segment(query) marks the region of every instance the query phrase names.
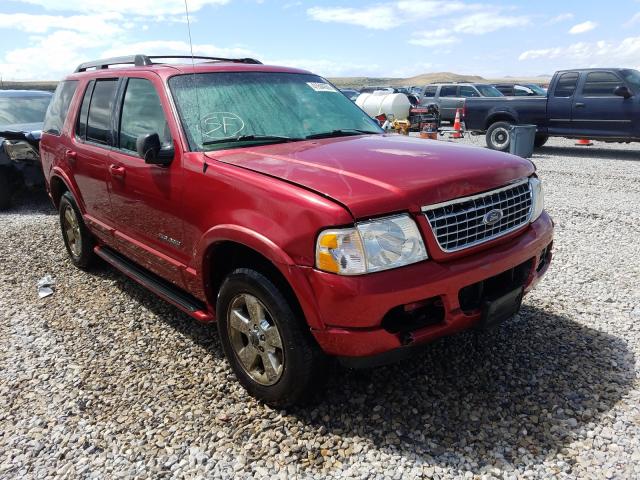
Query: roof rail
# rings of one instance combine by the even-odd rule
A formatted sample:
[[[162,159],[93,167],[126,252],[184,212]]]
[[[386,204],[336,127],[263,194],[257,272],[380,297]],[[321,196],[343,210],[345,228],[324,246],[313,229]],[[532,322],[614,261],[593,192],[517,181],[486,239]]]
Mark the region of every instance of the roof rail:
[[[179,55],[151,56],[140,54],[135,55],[125,56],[98,60],[82,63],[76,68],[75,73],[79,72],[83,72],[91,68],[95,68],[96,70],[105,69],[115,65],[125,65],[130,64],[137,67],[142,66],[147,66],[165,62],[154,62],[153,59],[191,59],[206,60],[214,62],[228,62],[252,64],[262,64],[258,60],[250,58],[229,58],[201,56]]]

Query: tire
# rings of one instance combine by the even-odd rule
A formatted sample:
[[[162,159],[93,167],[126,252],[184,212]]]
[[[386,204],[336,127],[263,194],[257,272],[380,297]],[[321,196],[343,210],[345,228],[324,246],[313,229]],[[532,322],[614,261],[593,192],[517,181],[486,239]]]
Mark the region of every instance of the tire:
[[[536,135],[535,138],[534,142],[534,146],[535,148],[539,148],[545,145],[549,138],[549,136],[545,135]]]
[[[500,121],[492,124],[486,132],[486,144],[491,149],[504,152],[508,152],[510,147],[511,135],[510,130],[513,124],[510,122]]]
[[[59,214],[62,233],[63,238],[67,252],[73,264],[80,269],[86,270],[92,265],[95,260],[95,254],[93,250],[94,244],[92,235],[87,229],[75,200],[70,192],[65,192],[61,198],[59,206]]]
[[[216,305],[219,333],[224,352],[238,380],[250,395],[267,404],[277,407],[287,407],[310,400],[317,389],[323,385],[326,378],[326,358],[312,337],[304,320],[297,315],[285,296],[271,280],[259,272],[243,267],[232,272],[224,281],[220,289]]]
[[[12,187],[6,174],[1,168],[0,171],[0,211],[6,210],[10,208],[11,203],[12,193]]]

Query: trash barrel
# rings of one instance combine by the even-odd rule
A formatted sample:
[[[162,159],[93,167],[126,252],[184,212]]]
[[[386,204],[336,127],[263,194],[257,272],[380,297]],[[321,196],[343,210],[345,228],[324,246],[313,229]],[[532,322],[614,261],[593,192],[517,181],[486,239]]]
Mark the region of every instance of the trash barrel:
[[[537,129],[536,125],[515,125],[511,127],[510,137],[511,135],[509,150],[510,153],[524,158],[530,158],[533,154],[536,131]]]

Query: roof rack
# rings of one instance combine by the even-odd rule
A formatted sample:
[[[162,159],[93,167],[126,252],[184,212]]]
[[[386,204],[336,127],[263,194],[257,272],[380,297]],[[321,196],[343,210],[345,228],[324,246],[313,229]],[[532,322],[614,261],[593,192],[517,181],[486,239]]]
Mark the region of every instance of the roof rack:
[[[91,68],[95,68],[96,70],[105,69],[115,65],[126,65],[130,64],[137,67],[142,66],[147,66],[165,62],[154,62],[153,59],[192,59],[205,60],[215,62],[227,62],[251,64],[262,64],[258,60],[250,58],[229,58],[201,56],[178,55],[151,56],[139,54],[135,55],[109,58],[82,63],[76,68],[75,73],[79,72],[83,72]]]

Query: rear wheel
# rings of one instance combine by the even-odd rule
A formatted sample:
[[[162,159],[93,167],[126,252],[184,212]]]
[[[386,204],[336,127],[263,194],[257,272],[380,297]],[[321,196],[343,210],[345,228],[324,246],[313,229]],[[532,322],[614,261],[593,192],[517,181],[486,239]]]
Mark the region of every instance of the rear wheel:
[[[83,222],[82,216],[72,195],[70,192],[65,192],[62,196],[60,201],[59,208],[60,222],[65,245],[70,258],[76,267],[86,269],[91,265],[95,258],[93,250],[93,238]]]
[[[10,207],[12,195],[12,191],[11,184],[5,172],[0,168],[0,210],[6,210]]]
[[[217,302],[218,329],[224,352],[238,380],[252,396],[273,406],[284,407],[308,400],[323,383],[326,371],[326,359],[311,336],[303,320],[298,317],[286,297],[272,281],[261,273],[250,269],[240,268],[231,273],[222,284]]]
[[[486,132],[486,142],[488,147],[492,149],[505,152],[509,150],[511,139],[511,131],[512,123],[504,121],[498,121],[500,122],[493,123]]]
[[[535,138],[534,143],[535,148],[539,148],[545,145],[549,138],[547,135],[536,135]]]

